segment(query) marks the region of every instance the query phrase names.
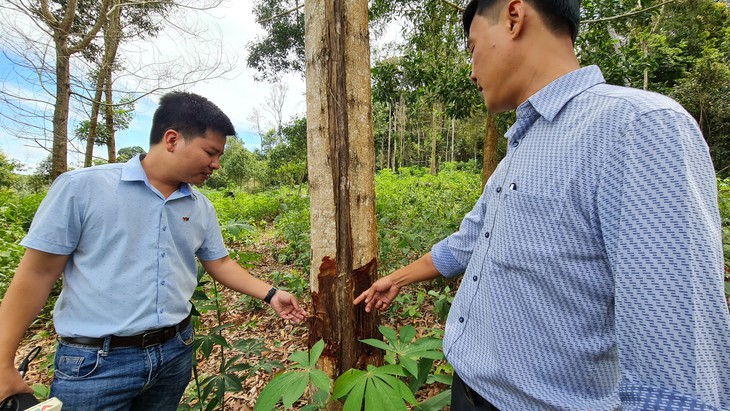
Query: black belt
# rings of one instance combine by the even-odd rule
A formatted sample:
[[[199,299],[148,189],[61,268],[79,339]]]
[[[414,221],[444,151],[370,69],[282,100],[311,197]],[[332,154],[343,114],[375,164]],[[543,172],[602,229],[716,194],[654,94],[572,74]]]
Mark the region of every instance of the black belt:
[[[176,325],[154,330],[131,336],[120,336],[112,335],[109,346],[110,348],[129,347],[140,347],[144,348],[161,344],[173,338],[178,332],[189,324],[191,319],[190,313],[186,318]],[[66,343],[100,348],[104,346],[105,337],[98,338],[82,337],[59,337],[60,340]]]

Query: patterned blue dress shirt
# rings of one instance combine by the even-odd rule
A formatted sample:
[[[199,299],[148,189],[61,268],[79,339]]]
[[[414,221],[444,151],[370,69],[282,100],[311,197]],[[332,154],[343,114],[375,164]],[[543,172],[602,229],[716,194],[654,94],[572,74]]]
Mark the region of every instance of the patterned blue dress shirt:
[[[654,93],[608,85],[597,67],[591,66],[569,73],[540,90],[517,108],[517,122],[507,131],[508,152],[486,185],[482,196],[454,234],[432,247],[433,264],[446,277],[464,274],[447,321],[444,342],[445,355],[463,380],[500,410],[730,410],[730,318],[723,291],[723,261],[716,179],[705,142],[693,118],[675,101]]]

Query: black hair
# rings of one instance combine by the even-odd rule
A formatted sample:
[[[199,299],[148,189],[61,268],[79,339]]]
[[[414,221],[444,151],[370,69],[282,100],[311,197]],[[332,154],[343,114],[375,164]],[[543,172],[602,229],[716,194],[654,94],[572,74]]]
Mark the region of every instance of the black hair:
[[[574,43],[577,37],[580,20],[580,0],[526,0],[540,13],[549,29],[556,31],[568,29]],[[476,15],[483,15],[496,4],[501,4],[505,0],[471,0],[465,9],[463,16],[463,25],[466,36],[468,37],[471,24]]]
[[[232,136],[236,134],[235,129],[227,115],[211,101],[199,95],[187,92],[173,91],[162,96],[153,117],[153,121],[150,134],[150,146],[155,145],[159,143],[167,130],[174,130],[182,134],[184,139],[191,139],[202,136],[209,130],[221,133],[225,136]]]

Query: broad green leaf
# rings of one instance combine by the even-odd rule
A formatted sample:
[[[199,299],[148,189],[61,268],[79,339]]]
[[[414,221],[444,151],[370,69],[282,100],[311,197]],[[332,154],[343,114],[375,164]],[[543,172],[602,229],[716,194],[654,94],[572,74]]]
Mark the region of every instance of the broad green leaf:
[[[392,329],[386,326],[382,325],[378,327],[378,328],[381,333],[389,342],[393,343],[399,340],[397,340],[396,332]]]
[[[364,340],[360,340],[361,342],[386,351],[392,351],[393,347],[387,344],[382,341],[375,339],[366,339]]]
[[[438,411],[442,410],[445,406],[450,404],[451,398],[451,390],[447,389],[423,402],[416,407],[416,411]]]
[[[289,387],[289,378],[287,373],[282,373],[273,378],[263,389],[259,395],[259,396],[254,407],[254,411],[268,411],[273,410],[278,402],[283,397],[284,393]]]
[[[284,391],[282,401],[285,407],[286,408],[290,408],[304,393],[306,389],[309,382],[309,377],[308,372],[301,372],[291,373],[297,377],[292,379],[288,389]]]
[[[310,366],[309,361],[309,356],[307,352],[301,351],[297,351],[295,352],[289,356],[289,360],[298,364],[305,368],[309,366]]]
[[[363,401],[365,388],[368,379],[364,378],[363,379],[357,380],[355,385],[353,385],[351,390],[348,395],[343,408],[343,411],[361,411],[363,406]]]
[[[320,370],[315,369],[310,371],[310,378],[313,384],[318,388],[324,391],[329,392],[331,383],[331,379],[327,374]]]
[[[408,343],[414,339],[416,335],[416,330],[413,326],[407,325],[399,329],[400,335],[400,341],[404,344]]]
[[[381,375],[381,379],[394,389],[392,390],[397,393],[399,398],[403,399],[413,404],[418,404],[413,394],[403,381],[399,379],[389,375]]]
[[[366,411],[406,411],[407,409],[403,400],[394,388],[380,379],[374,378],[368,387],[369,391],[373,392],[373,396],[368,396],[368,392],[366,392]],[[375,400],[375,402],[371,402],[368,400]]]
[[[402,366],[397,364],[390,364],[378,367],[377,368],[378,372],[381,373],[391,375],[404,377],[406,374],[404,371]]]
[[[355,369],[349,369],[342,374],[337,378],[332,395],[334,399],[338,399],[346,395],[360,380],[364,380],[363,376],[367,376],[364,371]]]
[[[224,374],[226,389],[226,391],[234,392],[238,392],[243,391],[242,381],[241,378],[234,374]]]
[[[414,359],[404,356],[399,357],[400,361],[400,362],[404,369],[405,369],[413,376],[418,376],[418,365]]]
[[[312,347],[310,351],[309,360],[309,364],[311,365],[316,364],[325,347],[325,344],[323,339],[321,339],[315,343]]]

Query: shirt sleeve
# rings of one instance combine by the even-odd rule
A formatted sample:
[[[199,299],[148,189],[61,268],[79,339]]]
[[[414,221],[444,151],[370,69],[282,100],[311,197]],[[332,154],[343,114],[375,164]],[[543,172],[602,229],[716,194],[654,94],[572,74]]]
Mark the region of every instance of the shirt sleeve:
[[[446,277],[454,277],[460,275],[465,271],[471,257],[473,250],[483,226],[486,213],[486,186],[480,198],[473,208],[464,218],[461,223],[458,231],[433,246],[431,251],[433,263],[440,274]]]
[[[53,254],[70,255],[76,248],[80,240],[83,217],[83,202],[79,190],[74,188],[75,177],[68,174],[62,174],[54,181],[35,214],[29,231],[20,244],[25,247]]]
[[[196,255],[200,260],[207,261],[216,260],[228,256],[228,251],[225,246],[216,212],[214,208],[206,197],[204,200],[206,206],[207,216],[206,222],[207,232],[204,242],[201,247],[197,250]]]
[[[730,320],[723,290],[723,262],[716,180],[705,142],[694,120],[682,109],[665,109],[637,115],[621,140],[617,142],[612,159],[604,164],[597,201],[603,239],[615,280],[615,318],[616,340],[621,366],[620,396],[623,410],[709,410],[730,409]]]

